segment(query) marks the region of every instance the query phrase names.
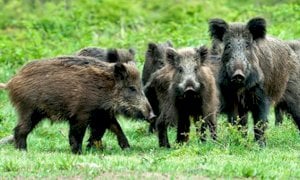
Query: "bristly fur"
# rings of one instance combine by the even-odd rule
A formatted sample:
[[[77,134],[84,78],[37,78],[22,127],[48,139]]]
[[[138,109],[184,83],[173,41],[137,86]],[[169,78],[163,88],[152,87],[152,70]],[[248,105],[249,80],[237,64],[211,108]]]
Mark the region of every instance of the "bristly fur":
[[[209,24],[213,43],[212,47],[218,49],[212,50],[213,54],[221,56],[221,65],[218,80],[222,97],[222,111],[226,113],[230,122],[240,124],[244,126],[247,124],[247,113],[251,110],[254,120],[254,125],[255,137],[260,143],[265,144],[264,133],[264,129],[266,128],[267,116],[269,110],[270,102],[279,102],[283,99],[287,99],[291,107],[296,106],[291,112],[294,116],[295,122],[300,126],[300,119],[299,106],[295,105],[300,103],[300,96],[299,94],[300,88],[296,89],[294,84],[299,78],[299,62],[296,55],[286,43],[275,38],[266,36],[266,21],[262,18],[253,18],[247,24],[237,23],[228,24],[223,20],[211,20]],[[232,78],[235,72],[243,73],[240,76],[244,77],[244,80],[238,84],[233,84]],[[237,122],[237,116],[240,116],[240,122]],[[291,100],[287,97],[294,97],[294,100]]]
[[[148,44],[148,48],[145,54],[145,60],[143,69],[142,74],[142,82],[145,87],[150,80],[151,82],[151,77],[154,76],[155,78],[155,72],[165,66],[166,58],[166,49],[169,47],[173,47],[172,41],[168,41],[164,43],[155,43],[151,42]],[[160,110],[159,109],[159,104],[156,99],[154,95],[150,95],[152,94],[150,91],[149,93],[145,93],[156,115],[159,115]],[[155,121],[154,121],[150,124],[149,131],[149,132],[153,133],[156,129],[155,125]],[[143,88],[146,89],[148,88]]]
[[[142,81],[145,86],[153,73],[160,69],[165,65],[166,57],[166,48],[171,47],[173,47],[173,45],[171,41],[168,41],[164,43],[155,43],[151,42],[148,44],[148,48],[145,54],[145,60],[142,75]]]
[[[218,104],[218,96],[216,84],[213,73],[209,66],[207,64],[203,63],[207,57],[207,50],[204,46],[198,49],[192,48],[184,48],[176,50],[174,49],[167,49],[168,57],[169,58],[168,63],[165,67],[159,70],[155,73],[157,78],[153,77],[151,83],[155,82],[162,85],[163,88],[157,88],[158,86],[152,90],[157,96],[159,98],[155,98],[159,101],[161,111],[157,120],[157,124],[159,139],[159,145],[165,147],[170,147],[169,140],[168,142],[167,128],[170,123],[177,123],[177,142],[183,142],[188,140],[189,129],[190,125],[190,116],[194,118],[195,121],[199,122],[201,116],[204,122],[202,126],[198,128],[198,132],[204,136],[199,135],[201,140],[205,140],[205,136],[204,133],[206,128],[209,127],[213,139],[216,139],[216,115],[219,107]],[[186,94],[182,91],[180,83],[181,84],[185,82],[185,78],[183,72],[186,70],[194,76],[194,82],[190,82],[189,78],[186,80],[187,86],[194,86],[195,90],[192,94]],[[169,87],[165,87],[165,83],[169,85]]]
[[[42,60],[33,61],[24,66],[7,84],[10,99],[20,117],[17,125],[14,130],[14,137],[16,149],[26,149],[27,145],[26,140],[28,135],[40,121],[47,118],[53,121],[59,121],[64,120],[68,121],[70,126],[69,139],[70,145],[73,153],[80,153],[82,148],[82,141],[85,132],[88,126],[91,131],[88,148],[95,146],[95,142],[100,141],[106,129],[110,130],[117,136],[120,147],[125,148],[130,147],[128,141],[115,117],[119,113],[135,118],[148,118],[153,113],[149,103],[142,91],[140,75],[136,66],[132,63],[107,63],[91,57],[75,56],[68,56]]]
[[[121,63],[130,62],[135,62],[135,51],[132,49],[117,49],[113,48],[111,49],[107,49],[95,47],[87,47],[78,51],[75,55],[77,56],[81,56],[92,57],[102,61],[113,63],[118,62],[123,62]]]

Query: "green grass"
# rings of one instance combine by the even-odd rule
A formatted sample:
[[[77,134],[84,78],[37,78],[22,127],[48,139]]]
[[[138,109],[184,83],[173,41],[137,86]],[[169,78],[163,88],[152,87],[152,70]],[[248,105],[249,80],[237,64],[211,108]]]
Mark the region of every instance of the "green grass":
[[[296,0],[286,1],[268,0],[263,2],[257,1],[236,1],[222,0],[210,1],[184,0],[164,1],[154,0],[150,2],[146,1],[83,0],[73,1],[46,0],[42,1],[37,0],[11,1],[0,0],[0,82],[6,82],[13,76],[22,65],[34,59],[53,57],[60,55],[72,54],[84,46],[117,47],[123,48],[134,47],[137,51],[138,68],[142,69],[145,50],[149,41],[160,42],[172,40],[176,47],[190,46],[209,45],[210,41],[207,30],[207,22],[209,18],[220,17],[228,21],[240,21],[245,22],[252,17],[259,16],[265,17],[268,22],[268,34],[284,39],[295,39],[300,37],[300,2]],[[28,137],[28,152],[16,151],[12,145],[5,145],[0,147],[0,178],[36,178],[40,177],[61,178],[65,177],[84,178],[100,177],[106,179],[113,177],[118,178],[175,178],[217,178],[221,177],[236,178],[296,179],[300,178],[300,141],[299,132],[295,127],[291,119],[285,118],[282,126],[274,127],[274,116],[272,111],[269,117],[270,121],[267,133],[267,147],[261,150],[253,140],[253,133],[249,127],[249,138],[242,138],[235,128],[229,126],[223,117],[219,117],[218,142],[199,143],[193,126],[189,143],[181,146],[175,144],[175,129],[170,129],[169,133],[172,149],[159,148],[156,135],[147,133],[148,123],[119,118],[122,127],[132,147],[128,150],[122,151],[119,147],[115,136],[110,133],[106,133],[103,139],[104,143],[104,150],[85,151],[81,156],[71,154],[68,143],[68,125],[64,123],[56,123],[52,125],[47,120],[40,124]],[[6,92],[0,91],[0,138],[11,134],[16,122],[17,116],[9,102]]]

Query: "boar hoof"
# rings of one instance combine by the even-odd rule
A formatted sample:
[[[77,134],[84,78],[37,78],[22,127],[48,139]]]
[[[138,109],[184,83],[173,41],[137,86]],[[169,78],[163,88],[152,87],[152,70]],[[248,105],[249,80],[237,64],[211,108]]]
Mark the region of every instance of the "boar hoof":
[[[130,147],[129,143],[127,142],[122,142],[124,143],[120,143],[120,146],[122,150],[129,149]]]
[[[265,148],[266,146],[266,141],[264,140],[258,140],[257,142],[260,148]]]
[[[88,150],[92,149],[103,150],[104,148],[104,146],[101,140],[98,141],[96,140],[94,141],[93,142],[88,144],[87,147]]]
[[[159,146],[165,148],[170,148],[170,144],[166,142],[164,143],[160,143]]]

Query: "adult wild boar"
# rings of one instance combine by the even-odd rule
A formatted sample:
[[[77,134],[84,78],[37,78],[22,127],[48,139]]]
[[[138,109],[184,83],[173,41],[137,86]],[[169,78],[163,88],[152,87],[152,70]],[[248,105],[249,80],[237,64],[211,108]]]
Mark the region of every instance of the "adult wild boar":
[[[148,48],[145,55],[145,61],[142,73],[142,81],[144,86],[146,86],[147,82],[149,82],[153,73],[160,69],[165,65],[166,57],[166,52],[165,52],[168,47],[173,47],[173,45],[171,41],[167,41],[164,43],[155,43],[151,42],[148,44]],[[158,115],[160,111],[159,104],[159,102],[156,97],[152,96],[148,96],[149,93],[145,93],[153,109],[155,114]],[[149,128],[149,132],[154,132],[156,128],[155,127],[155,120],[150,124]],[[147,90],[149,88],[143,87]]]
[[[209,23],[209,30],[212,38],[212,42],[217,44],[212,47],[219,47],[218,52],[221,52],[221,60],[222,64],[220,69],[218,81],[222,98],[222,111],[226,113],[231,123],[246,126],[247,122],[247,115],[248,111],[253,112],[255,140],[261,145],[265,145],[265,140],[264,133],[267,126],[267,117],[271,101],[278,102],[282,99],[286,99],[289,107],[296,123],[300,123],[299,105],[300,103],[299,92],[291,85],[296,82],[296,78],[299,74],[299,66],[294,52],[287,44],[282,41],[272,37],[266,36],[266,21],[262,18],[252,18],[247,24],[237,23],[229,24],[221,19],[212,19]],[[294,97],[296,98],[292,103],[289,97]]]
[[[116,119],[116,114],[123,114],[130,117],[151,119],[153,115],[151,107],[141,88],[141,82],[139,73],[134,63],[106,63],[93,58],[79,56],[69,57],[58,57],[53,59],[34,61],[27,64],[5,85],[0,86],[8,90],[10,99],[16,110],[19,116],[18,123],[14,130],[14,135],[15,147],[19,149],[26,149],[27,145],[26,140],[28,135],[41,120],[48,118],[53,121],[63,120],[67,120],[70,126],[69,135],[69,143],[73,153],[81,153],[83,137],[88,126],[90,127],[91,132],[88,144],[88,148],[94,146],[94,143],[101,139],[106,129],[110,129],[116,135],[121,148],[129,148],[129,143]]]
[[[274,109],[275,113],[275,125],[278,125],[282,123],[283,119],[283,114],[285,113],[289,114],[289,110],[287,104],[288,103],[283,100],[277,104]],[[295,52],[297,55],[299,63],[300,61],[300,40],[288,40],[290,41],[286,41],[286,42]],[[298,81],[294,81],[299,83],[295,83],[294,86],[298,89],[300,89],[300,76],[298,76]],[[292,96],[291,98],[293,98]]]
[[[134,50],[130,48],[131,49],[107,49],[95,47],[87,47],[78,51],[75,55],[78,56],[84,56],[93,57],[98,59],[102,61],[109,62],[118,62],[120,61],[121,63],[126,62],[132,61],[134,60],[135,52]]]
[[[208,52],[207,48],[203,46],[199,48],[185,48],[177,50],[177,51],[169,47],[166,52],[168,65],[157,72],[163,76],[171,78],[170,80],[169,93],[165,96],[170,100],[164,102],[164,107],[162,107],[162,111],[157,121],[158,136],[159,140],[159,145],[163,147],[170,147],[167,134],[167,126],[170,121],[177,122],[177,142],[186,142],[188,139],[190,128],[190,117],[193,117],[194,121],[199,122],[200,118],[202,119],[202,126],[197,128],[197,130],[200,135],[201,140],[205,140],[205,136],[204,134],[207,127],[209,127],[212,138],[216,140],[216,128],[217,124],[216,119],[216,115],[218,111],[218,93],[214,76],[210,66],[206,62]]]

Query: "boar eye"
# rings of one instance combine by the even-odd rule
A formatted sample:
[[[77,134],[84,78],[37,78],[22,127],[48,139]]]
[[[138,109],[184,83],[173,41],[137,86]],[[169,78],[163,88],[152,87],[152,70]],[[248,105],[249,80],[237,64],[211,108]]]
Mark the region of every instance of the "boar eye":
[[[131,92],[136,92],[137,91],[136,87],[132,86],[130,86],[129,89]]]
[[[248,49],[250,46],[250,42],[246,42],[245,48]]]
[[[183,72],[183,68],[181,67],[179,67],[177,68],[179,73],[182,73]]]
[[[231,49],[231,45],[232,44],[228,43],[225,45],[225,49]]]
[[[160,61],[157,62],[157,63],[159,67],[163,67],[164,66],[164,62]]]
[[[195,67],[194,70],[196,73],[198,71],[198,67]]]

